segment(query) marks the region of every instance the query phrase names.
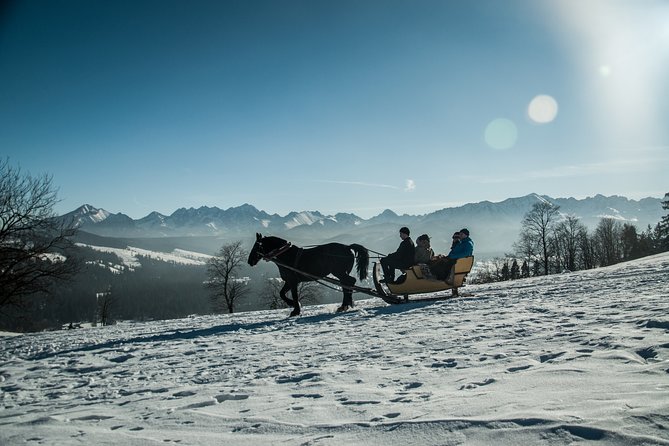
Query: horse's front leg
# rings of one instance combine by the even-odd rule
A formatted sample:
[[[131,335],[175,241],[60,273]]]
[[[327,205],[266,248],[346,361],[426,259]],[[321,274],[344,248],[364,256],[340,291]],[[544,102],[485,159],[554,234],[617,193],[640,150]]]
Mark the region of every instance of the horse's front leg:
[[[290,315],[291,317],[299,315],[301,312],[299,301],[298,292],[298,284],[296,283],[292,285],[291,290],[291,294],[293,298],[293,306],[294,308]]]
[[[279,292],[280,298],[289,306],[294,306],[294,301],[286,296],[286,294],[290,289],[292,293],[292,287],[290,283],[286,282],[285,281],[283,286]],[[293,294],[293,299],[295,296],[295,294]]]

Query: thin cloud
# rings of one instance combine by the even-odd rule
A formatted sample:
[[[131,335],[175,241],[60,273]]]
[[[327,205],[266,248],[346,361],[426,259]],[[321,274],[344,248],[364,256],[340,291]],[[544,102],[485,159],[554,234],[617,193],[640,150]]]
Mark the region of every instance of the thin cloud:
[[[408,192],[411,191],[415,190],[416,187],[415,182],[415,181],[411,179],[407,179],[406,181],[406,185],[404,190]]]
[[[328,180],[317,180],[316,182],[335,184],[352,185],[367,187],[380,188],[385,188],[398,190],[400,187],[392,185],[355,181],[350,181]]]

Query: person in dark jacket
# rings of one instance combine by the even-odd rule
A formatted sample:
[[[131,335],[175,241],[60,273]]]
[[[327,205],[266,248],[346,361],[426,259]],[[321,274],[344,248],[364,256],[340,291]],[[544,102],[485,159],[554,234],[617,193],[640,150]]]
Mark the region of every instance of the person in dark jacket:
[[[395,269],[406,269],[412,266],[414,262],[415,247],[410,235],[410,230],[406,227],[402,227],[399,231],[400,237],[402,240],[397,250],[393,253],[381,259],[380,261],[383,271],[384,277],[383,281],[390,283],[394,282],[395,278]]]

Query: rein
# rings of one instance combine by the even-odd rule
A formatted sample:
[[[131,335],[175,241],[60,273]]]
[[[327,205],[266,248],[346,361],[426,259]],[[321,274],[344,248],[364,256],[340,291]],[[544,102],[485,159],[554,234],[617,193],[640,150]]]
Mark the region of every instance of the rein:
[[[280,247],[275,249],[269,253],[265,254],[262,255],[262,258],[266,261],[272,261],[273,259],[289,250],[292,246],[291,242],[287,242],[286,244]]]

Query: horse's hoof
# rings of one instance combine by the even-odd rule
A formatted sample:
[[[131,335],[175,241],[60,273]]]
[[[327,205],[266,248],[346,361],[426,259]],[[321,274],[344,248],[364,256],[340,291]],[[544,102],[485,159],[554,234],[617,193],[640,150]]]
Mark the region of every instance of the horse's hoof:
[[[347,305],[343,305],[339,307],[338,307],[336,311],[337,312],[342,312],[347,311],[351,308]]]
[[[290,313],[290,317],[292,317],[300,315],[300,311],[298,310],[294,310]]]

